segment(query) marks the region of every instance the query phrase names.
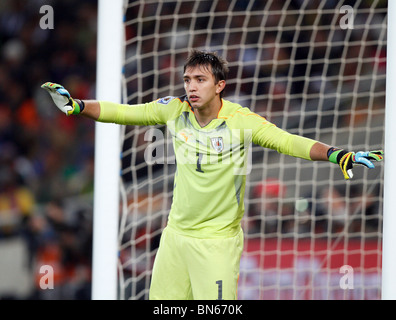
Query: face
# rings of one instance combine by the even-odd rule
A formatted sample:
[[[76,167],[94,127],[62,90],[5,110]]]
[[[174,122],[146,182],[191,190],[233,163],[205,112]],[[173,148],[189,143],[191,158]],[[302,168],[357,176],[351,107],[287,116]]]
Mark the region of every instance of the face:
[[[194,67],[187,68],[185,72],[183,77],[184,81],[184,87],[189,100],[192,107],[199,109],[207,107],[215,106],[221,103],[220,94],[223,89],[226,81],[222,80],[217,83],[211,71],[211,65],[207,68],[202,66],[198,66]]]

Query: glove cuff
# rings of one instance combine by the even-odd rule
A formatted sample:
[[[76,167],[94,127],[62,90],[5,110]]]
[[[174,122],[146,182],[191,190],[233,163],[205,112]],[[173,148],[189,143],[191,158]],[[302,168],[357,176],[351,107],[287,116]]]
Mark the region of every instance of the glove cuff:
[[[72,114],[75,115],[79,114],[84,110],[85,106],[84,102],[82,100],[78,99],[73,99],[74,104],[74,108]]]
[[[335,164],[340,164],[342,157],[346,154],[350,152],[346,150],[333,147],[332,147],[328,149],[327,154],[329,161]]]
[[[80,113],[84,110],[85,106],[85,105],[84,101],[79,99],[75,99],[75,100],[79,106],[79,110],[80,108],[79,113]]]

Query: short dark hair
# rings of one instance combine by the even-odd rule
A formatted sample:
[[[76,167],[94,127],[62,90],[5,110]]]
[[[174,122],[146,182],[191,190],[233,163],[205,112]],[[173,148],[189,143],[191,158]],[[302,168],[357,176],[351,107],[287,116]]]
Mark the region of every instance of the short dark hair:
[[[184,66],[184,73],[187,68],[191,67],[202,66],[206,67],[211,66],[212,68],[212,72],[217,83],[221,80],[226,80],[229,71],[228,66],[228,62],[220,56],[216,52],[212,52],[202,51],[195,49],[191,51],[189,56]]]

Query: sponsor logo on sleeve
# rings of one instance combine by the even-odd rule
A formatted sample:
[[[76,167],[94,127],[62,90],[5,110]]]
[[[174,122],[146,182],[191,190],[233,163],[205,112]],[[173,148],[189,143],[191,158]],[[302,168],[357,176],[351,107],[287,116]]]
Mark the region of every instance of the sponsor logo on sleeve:
[[[158,103],[166,105],[172,100],[176,97],[170,96],[166,96],[168,97],[164,97],[157,100],[158,102]]]

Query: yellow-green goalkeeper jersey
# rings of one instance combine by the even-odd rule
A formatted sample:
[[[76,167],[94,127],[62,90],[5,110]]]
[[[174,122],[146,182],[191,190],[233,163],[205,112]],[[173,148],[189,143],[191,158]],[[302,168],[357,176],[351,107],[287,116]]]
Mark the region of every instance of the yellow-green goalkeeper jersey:
[[[109,102],[100,102],[101,108],[99,121],[133,125],[147,125],[166,124],[168,129],[172,136],[177,167],[174,183],[173,199],[168,221],[168,226],[183,234],[201,238],[210,238],[234,236],[240,229],[240,222],[244,213],[244,200],[246,176],[249,172],[250,167],[248,161],[249,147],[252,143],[276,150],[281,153],[310,160],[310,149],[316,141],[306,138],[294,135],[282,130],[249,109],[232,102],[222,99],[222,105],[217,117],[204,127],[200,126],[195,118],[194,111],[185,96],[180,98],[172,97],[166,97],[149,103],[138,105],[117,104]]]

